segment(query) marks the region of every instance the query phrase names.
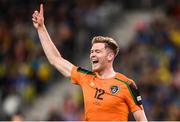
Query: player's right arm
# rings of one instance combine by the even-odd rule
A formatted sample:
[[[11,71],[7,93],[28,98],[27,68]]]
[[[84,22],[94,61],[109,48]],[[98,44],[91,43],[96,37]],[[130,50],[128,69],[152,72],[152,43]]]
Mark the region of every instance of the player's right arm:
[[[42,3],[40,6],[40,10],[39,13],[36,9],[36,12],[35,10],[32,16],[32,19],[34,27],[36,28],[40,39],[41,44],[46,55],[50,63],[51,64],[60,72],[65,76],[68,77],[70,77],[72,68],[73,68],[73,64],[63,58],[53,43],[48,33],[44,24],[43,6],[43,4]]]

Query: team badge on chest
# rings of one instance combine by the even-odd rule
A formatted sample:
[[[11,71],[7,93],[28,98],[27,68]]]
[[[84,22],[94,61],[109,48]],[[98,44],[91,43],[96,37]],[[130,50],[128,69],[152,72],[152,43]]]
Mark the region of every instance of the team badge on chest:
[[[110,91],[112,94],[116,94],[119,90],[119,87],[114,85],[110,87]]]

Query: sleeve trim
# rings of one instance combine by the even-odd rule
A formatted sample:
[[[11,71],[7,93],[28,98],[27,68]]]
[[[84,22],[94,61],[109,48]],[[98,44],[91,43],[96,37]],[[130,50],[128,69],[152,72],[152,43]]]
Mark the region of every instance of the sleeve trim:
[[[87,70],[80,67],[78,67],[77,70],[77,72],[82,72],[80,73],[87,74],[94,75],[93,72]]]

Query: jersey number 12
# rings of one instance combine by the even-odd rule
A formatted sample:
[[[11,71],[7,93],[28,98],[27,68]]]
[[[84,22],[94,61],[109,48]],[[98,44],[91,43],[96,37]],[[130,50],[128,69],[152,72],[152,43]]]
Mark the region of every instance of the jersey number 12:
[[[106,92],[102,89],[100,89],[96,88],[96,90],[94,98],[98,99],[103,100],[103,99],[102,95]]]

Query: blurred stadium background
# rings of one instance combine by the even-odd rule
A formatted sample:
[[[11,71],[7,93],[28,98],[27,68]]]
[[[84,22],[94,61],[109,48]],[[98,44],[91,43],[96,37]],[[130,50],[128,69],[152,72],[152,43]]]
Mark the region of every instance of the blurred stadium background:
[[[115,70],[125,74],[130,78],[134,79],[140,90],[143,100],[145,110],[148,120],[156,121],[161,120],[180,120],[180,0],[44,0],[45,16],[45,23],[52,38],[58,49],[66,59],[79,66],[90,68],[90,64],[88,61],[88,57],[91,39],[96,35],[103,35],[110,36],[117,40],[121,47],[120,52],[114,64]],[[83,116],[83,105],[82,94],[78,86],[72,85],[68,79],[64,79],[61,74],[56,71],[48,62],[42,50],[37,33],[32,24],[31,17],[34,10],[39,8],[40,1],[36,0],[0,0],[0,120],[2,121],[20,118],[24,120],[82,120]],[[128,119],[133,120],[132,114]]]

